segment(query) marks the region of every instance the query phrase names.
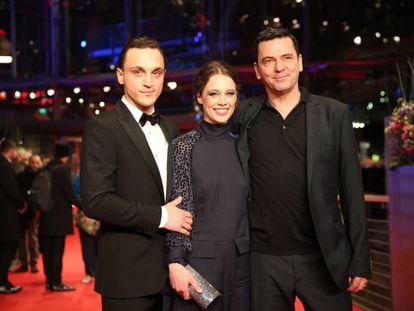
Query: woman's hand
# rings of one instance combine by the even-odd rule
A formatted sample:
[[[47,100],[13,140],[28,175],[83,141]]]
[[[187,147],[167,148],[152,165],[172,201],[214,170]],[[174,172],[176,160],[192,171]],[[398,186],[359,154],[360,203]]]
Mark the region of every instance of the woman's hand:
[[[190,284],[197,292],[201,293],[202,291],[199,285],[195,280],[189,271],[182,265],[178,263],[170,263],[169,266],[169,273],[170,283],[172,287],[178,294],[182,296],[184,300],[190,300],[189,288]]]

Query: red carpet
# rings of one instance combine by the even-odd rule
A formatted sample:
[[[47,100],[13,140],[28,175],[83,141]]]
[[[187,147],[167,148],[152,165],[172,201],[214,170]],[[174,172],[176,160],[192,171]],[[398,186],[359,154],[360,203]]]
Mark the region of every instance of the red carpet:
[[[62,311],[97,311],[101,310],[100,296],[93,291],[93,283],[85,285],[79,282],[84,276],[84,269],[81,254],[80,242],[77,229],[75,227],[75,235],[67,236],[64,257],[62,278],[63,282],[76,287],[75,292],[48,292],[45,288],[45,279],[41,257],[38,265],[39,269],[39,273],[35,274],[29,272],[25,273],[10,273],[9,278],[12,283],[16,285],[22,285],[24,289],[20,292],[12,295],[0,295],[0,311],[53,311],[57,310]],[[301,303],[297,299],[296,308],[297,311],[304,311]],[[362,311],[361,309],[354,307],[354,311]]]
[[[45,277],[43,271],[43,264],[41,260],[41,256],[38,264],[39,272],[36,274],[28,272],[24,273],[9,273],[9,280],[14,284],[23,286],[22,292],[11,295],[0,295],[0,310],[9,311],[49,311],[53,310],[66,311],[91,311],[100,310],[101,306],[100,297],[93,289],[93,283],[85,285],[80,282],[84,275],[84,268],[81,253],[80,242],[77,229],[75,227],[75,235],[67,236],[64,255],[62,278],[63,282],[69,285],[76,287],[76,290],[72,292],[50,292],[45,290]]]

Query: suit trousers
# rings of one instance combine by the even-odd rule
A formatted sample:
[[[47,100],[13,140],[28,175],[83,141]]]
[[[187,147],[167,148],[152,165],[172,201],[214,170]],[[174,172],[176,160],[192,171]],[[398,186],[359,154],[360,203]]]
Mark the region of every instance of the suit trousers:
[[[102,297],[102,311],[163,311],[163,294],[157,294],[155,295],[147,296],[143,297],[131,298],[119,299],[121,298],[114,298]]]
[[[280,256],[258,253],[251,253],[251,276],[252,282],[251,295],[251,311],[266,311],[270,310],[287,311],[294,311],[295,296],[299,297],[304,306],[307,311],[313,310],[317,311],[322,310],[352,311],[352,299],[350,293],[344,290],[338,288],[331,277],[320,252],[307,254],[287,256]]]
[[[8,272],[10,264],[15,254],[17,247],[17,241],[0,241],[0,286],[4,286],[8,285]]]
[[[21,262],[22,267],[27,267],[30,263],[30,267],[36,267],[37,265],[39,249],[38,234],[38,219],[35,217],[29,219],[25,218],[20,225],[19,250],[19,258]]]
[[[40,237],[40,243],[41,251],[43,255],[43,264],[46,277],[46,283],[51,286],[54,285],[58,285],[62,283],[61,277],[62,267],[62,262],[64,250],[65,240],[65,235],[60,237]]]

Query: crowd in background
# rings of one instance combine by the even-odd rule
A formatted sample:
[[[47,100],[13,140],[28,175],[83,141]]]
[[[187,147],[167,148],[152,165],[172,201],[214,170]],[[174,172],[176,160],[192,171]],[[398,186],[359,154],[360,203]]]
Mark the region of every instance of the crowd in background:
[[[77,155],[72,153],[69,143],[62,141],[57,142],[51,157],[41,155],[34,152],[29,148],[18,146],[11,140],[3,140],[1,144],[0,167],[1,180],[0,185],[1,222],[0,239],[0,293],[8,294],[17,293],[23,288],[19,285],[13,285],[8,279],[8,272],[15,273],[39,273],[38,265],[39,253],[43,253],[43,265],[46,277],[46,289],[52,291],[74,291],[74,287],[62,283],[61,275],[65,236],[73,232],[73,221],[75,221],[80,233],[83,257],[85,264],[85,277],[80,281],[84,284],[94,282],[96,253],[95,236],[100,223],[87,217],[80,211],[79,176],[79,161]],[[30,195],[36,176],[46,170],[51,171],[50,188],[50,196],[53,200],[53,210],[49,212],[42,212]],[[17,218],[15,212],[18,208]]]

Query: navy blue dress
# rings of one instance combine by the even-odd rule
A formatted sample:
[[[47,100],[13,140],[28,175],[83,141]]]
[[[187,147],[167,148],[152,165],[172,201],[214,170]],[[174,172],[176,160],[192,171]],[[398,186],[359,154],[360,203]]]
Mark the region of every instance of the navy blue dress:
[[[203,121],[195,130],[176,139],[173,143],[173,169],[174,173],[173,190],[173,197],[180,195],[184,196],[183,208],[192,212],[194,217],[193,229],[190,238],[177,233],[168,233],[167,238],[167,245],[170,262],[189,263],[218,289],[223,294],[211,306],[208,310],[238,311],[249,310],[249,233],[247,213],[248,186],[241,167],[236,150],[236,137],[230,133],[228,125],[213,125]],[[185,301],[176,293],[173,297],[171,310],[200,310],[192,301]]]

